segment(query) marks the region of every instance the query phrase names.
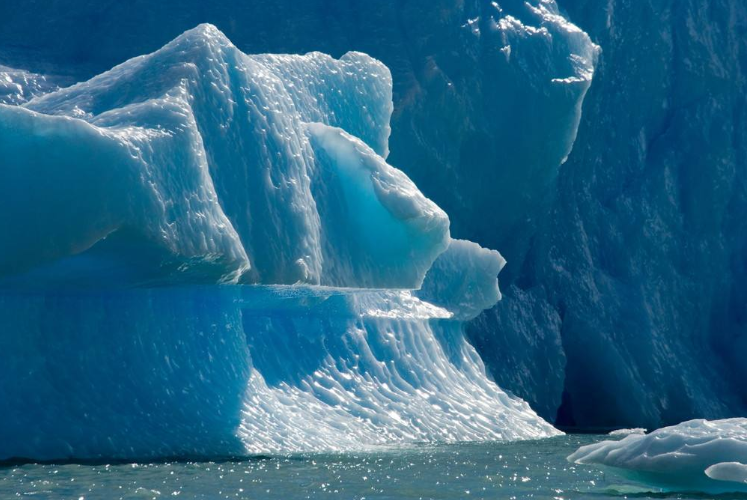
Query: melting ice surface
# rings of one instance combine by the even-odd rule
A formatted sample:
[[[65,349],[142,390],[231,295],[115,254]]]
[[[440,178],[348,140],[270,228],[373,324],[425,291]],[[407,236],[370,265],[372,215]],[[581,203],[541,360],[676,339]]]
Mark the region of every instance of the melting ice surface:
[[[505,262],[497,252],[450,238],[446,214],[421,194],[407,176],[387,163],[392,78],[384,65],[362,53],[348,53],[338,60],[316,52],[305,56],[246,56],[213,27],[205,24],[181,36],[157,52],[131,60],[87,82],[60,91],[33,86],[0,106],[0,186],[2,239],[0,245],[0,459],[125,458],[180,456],[215,457],[256,453],[360,448],[397,443],[538,438],[559,434],[522,401],[505,393],[487,377],[479,356],[465,340],[461,324],[500,299],[496,277]]]
[[[613,468],[633,479],[670,491],[700,491],[710,493],[747,492],[747,418],[734,418],[714,421],[694,420],[656,430],[648,434],[632,434],[619,441],[604,441],[584,446],[568,457],[569,461],[581,464],[597,464]]]

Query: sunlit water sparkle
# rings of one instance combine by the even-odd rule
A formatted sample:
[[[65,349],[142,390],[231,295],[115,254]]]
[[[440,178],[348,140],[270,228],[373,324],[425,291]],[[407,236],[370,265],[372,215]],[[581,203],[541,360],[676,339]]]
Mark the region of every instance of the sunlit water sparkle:
[[[604,436],[569,435],[544,440],[508,443],[428,445],[372,450],[358,453],[316,454],[258,457],[217,462],[171,461],[156,463],[98,464],[26,464],[6,465],[0,468],[0,498],[93,499],[251,499],[329,498],[334,499],[441,499],[473,498],[526,499],[675,498],[681,499],[712,498],[697,495],[652,493],[610,472],[591,466],[579,466],[568,463],[564,458],[579,446],[597,441]]]

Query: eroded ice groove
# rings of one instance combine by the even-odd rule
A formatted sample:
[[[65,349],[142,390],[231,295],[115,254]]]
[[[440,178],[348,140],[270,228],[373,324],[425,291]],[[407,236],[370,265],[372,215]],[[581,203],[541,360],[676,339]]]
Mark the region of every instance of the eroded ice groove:
[[[714,421],[694,420],[656,430],[648,434],[632,434],[621,440],[605,441],[582,447],[568,457],[569,461],[582,464],[596,464],[614,468],[631,478],[655,487],[673,491],[700,491],[713,494],[738,491],[747,492],[747,418],[734,418]]]
[[[258,372],[270,375],[252,377],[240,431],[250,451],[259,452],[266,450],[358,449],[365,446],[402,443],[518,439],[556,435],[557,431],[536,416],[526,403],[505,393],[487,378],[482,362],[473,348],[465,341],[460,322],[448,319],[438,319],[445,311],[415,299],[406,291],[379,294],[360,294],[347,297],[347,306],[359,311],[351,317],[314,317],[286,323],[281,335],[264,327],[264,319],[244,316],[244,321],[262,332],[253,339],[260,352],[281,352],[296,359],[302,369],[281,377],[276,375],[289,370],[277,364],[282,358],[254,360]],[[302,345],[303,352],[293,352]]]
[[[429,266],[448,243],[448,217],[433,203],[426,199],[405,175],[386,164],[391,98],[391,77],[386,67],[364,54],[350,53],[337,60],[318,52],[302,56],[246,56],[213,26],[204,25],[187,32],[155,53],[132,59],[89,81],[38,97],[20,107],[0,106],[0,186],[4,207],[0,220],[6,231],[0,249],[0,273],[6,275],[26,270],[32,273],[10,279],[11,284],[83,282],[140,284],[190,282],[308,283],[341,286],[417,288]],[[322,125],[344,129],[349,141],[312,143]],[[28,222],[29,195],[34,197],[35,218]],[[374,240],[376,252],[361,258]]]
[[[51,292],[1,296],[0,382],[0,458],[21,457],[40,459],[242,455],[256,453],[363,448],[370,445],[439,441],[536,438],[558,434],[522,401],[509,396],[486,377],[484,366],[448,310],[421,301],[405,291],[360,291],[307,287],[214,286],[76,293]]]

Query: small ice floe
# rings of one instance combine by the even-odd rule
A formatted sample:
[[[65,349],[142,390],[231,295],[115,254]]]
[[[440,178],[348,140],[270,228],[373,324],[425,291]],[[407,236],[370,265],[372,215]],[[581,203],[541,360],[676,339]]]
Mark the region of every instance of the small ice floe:
[[[638,435],[642,435],[647,433],[647,429],[643,428],[625,428],[623,429],[619,429],[609,432],[608,436],[619,436]]]
[[[732,492],[747,492],[747,417],[710,421],[694,420],[656,430],[648,434],[631,434],[620,440],[607,440],[582,447],[568,457],[568,461],[579,464],[593,464],[608,467],[628,478],[665,491],[695,491],[713,494]]]

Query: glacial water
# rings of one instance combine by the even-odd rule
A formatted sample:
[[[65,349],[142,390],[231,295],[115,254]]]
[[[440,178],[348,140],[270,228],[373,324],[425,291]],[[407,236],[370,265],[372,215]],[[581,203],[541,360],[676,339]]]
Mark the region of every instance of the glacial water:
[[[307,454],[283,456],[261,456],[221,461],[174,461],[130,463],[5,464],[0,470],[0,498],[95,499],[271,499],[317,498],[340,499],[489,499],[541,499],[664,498],[689,499],[714,498],[709,496],[652,492],[611,472],[594,467],[567,463],[566,457],[580,446],[607,438],[599,435],[567,435],[543,440],[503,443],[425,445],[332,454]],[[747,496],[724,495],[718,498],[747,498]]]

